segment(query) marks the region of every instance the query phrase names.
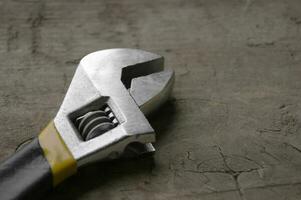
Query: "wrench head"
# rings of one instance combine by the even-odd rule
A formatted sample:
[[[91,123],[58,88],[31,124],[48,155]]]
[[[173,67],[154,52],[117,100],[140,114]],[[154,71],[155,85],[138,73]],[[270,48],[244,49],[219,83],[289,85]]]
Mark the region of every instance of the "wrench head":
[[[54,120],[54,123],[59,133],[74,157],[77,161],[78,166],[82,166],[90,162],[119,157],[128,145],[134,143],[140,143],[145,144],[146,152],[155,151],[150,143],[155,141],[155,132],[147,120],[144,115],[150,113],[165,101],[170,93],[173,81],[174,74],[172,70],[164,70],[164,61],[163,57],[149,52],[133,49],[110,49],[95,52],[86,56],[81,60],[62,104]]]

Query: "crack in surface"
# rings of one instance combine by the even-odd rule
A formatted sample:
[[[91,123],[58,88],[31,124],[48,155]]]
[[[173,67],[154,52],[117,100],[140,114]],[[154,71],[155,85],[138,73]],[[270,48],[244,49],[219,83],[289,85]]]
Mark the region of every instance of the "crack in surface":
[[[37,13],[33,13],[31,16],[28,20],[28,21],[30,24],[30,28],[32,33],[31,48],[31,54],[37,54],[40,47],[41,37],[41,33],[40,28],[42,25],[45,19],[44,15],[45,3],[44,1],[40,1],[39,8],[38,6]]]
[[[8,36],[7,41],[7,52],[11,52],[9,51],[13,50],[17,49],[17,41],[19,36],[19,32],[15,29],[15,27],[11,25],[11,26],[8,27],[7,32]]]
[[[279,163],[281,162],[281,160],[273,154],[268,151],[266,147],[262,145],[258,145],[261,149],[260,148],[260,153],[264,154],[270,157],[275,160]]]
[[[204,170],[199,170],[199,169],[203,163],[204,163],[209,160],[203,161],[197,164],[196,170],[184,170],[185,172],[196,173],[200,174],[204,176],[208,179],[208,180],[205,184],[205,185],[209,182],[209,179],[207,178],[206,173],[218,173],[230,175],[233,180],[235,185],[235,190],[233,191],[237,191],[239,195],[241,200],[246,200],[246,198],[244,194],[244,188],[241,187],[238,180],[239,176],[243,173],[249,173],[254,171],[258,171],[258,170],[263,168],[260,164],[249,158],[242,156],[237,156],[235,157],[240,157],[253,163],[257,165],[259,167],[251,167],[248,169],[243,169],[239,170],[233,169],[230,165],[228,160],[232,157],[225,154],[220,146],[215,145],[214,147],[216,148],[219,156],[221,158],[223,167],[220,169],[210,170],[212,169]],[[191,161],[195,161],[195,160],[191,158],[191,152],[188,151],[186,155],[186,159]],[[213,160],[215,159],[210,159]]]
[[[189,151],[187,151],[187,157],[186,155],[187,160],[194,161],[195,161],[195,160],[191,158],[191,152]]]
[[[241,200],[245,200],[246,198],[245,199],[243,188],[241,188],[239,183],[238,180],[239,175],[243,172],[236,171],[232,169],[229,165],[227,161],[227,157],[223,152],[220,146],[217,146],[218,150],[219,153],[223,161],[223,163],[226,169],[225,172],[226,173],[230,175],[231,175],[235,182],[236,188],[239,194]]]
[[[268,42],[256,43],[251,42],[247,43],[247,46],[250,47],[265,47],[274,46],[275,43],[273,42]]]
[[[211,192],[209,193],[215,194],[231,192],[233,192],[237,191],[239,194],[241,199],[246,200],[246,198],[244,195],[244,193],[239,192],[243,190],[244,190],[263,189],[279,187],[290,186],[294,186],[301,185],[301,182],[285,183],[267,184],[266,185],[249,187],[241,188],[238,183],[238,181],[235,189],[221,190],[220,191],[216,190],[211,190]],[[196,173],[204,175],[206,177],[205,173],[223,173],[230,174],[226,171],[222,170],[196,171],[198,170],[184,170],[187,172]],[[255,168],[253,169],[236,171],[238,177],[240,174],[254,171],[259,170]],[[204,195],[208,193],[206,193],[201,193],[198,195]]]
[[[291,148],[300,153],[301,153],[301,149],[300,149],[297,147],[289,143],[285,142],[284,144],[287,146],[291,147]]]

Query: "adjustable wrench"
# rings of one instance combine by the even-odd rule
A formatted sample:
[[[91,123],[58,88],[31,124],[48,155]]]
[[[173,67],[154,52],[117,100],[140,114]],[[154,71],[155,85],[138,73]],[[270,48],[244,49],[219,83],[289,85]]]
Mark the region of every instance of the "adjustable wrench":
[[[87,55],[80,62],[61,106],[56,116],[36,138],[5,161],[0,166],[0,200],[17,199],[31,199],[38,198],[70,176],[76,173],[79,168],[93,162],[114,159],[124,155],[125,148],[135,154],[151,153],[155,151],[151,143],[155,141],[155,133],[145,116],[155,110],[167,100],[171,92],[174,80],[174,72],[170,69],[164,69],[164,57],[148,52],[134,49],[109,49],[95,52]]]

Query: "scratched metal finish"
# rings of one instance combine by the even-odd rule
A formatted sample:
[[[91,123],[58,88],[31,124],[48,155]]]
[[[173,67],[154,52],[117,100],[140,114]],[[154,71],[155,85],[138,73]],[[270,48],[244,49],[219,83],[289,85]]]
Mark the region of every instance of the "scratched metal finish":
[[[242,200],[269,199],[276,200],[301,198],[301,102],[301,0],[231,0],[227,1],[209,0],[192,1],[178,0],[171,1],[165,0],[152,1],[142,0],[121,1],[117,0],[104,1],[78,0],[64,2],[56,0],[7,1],[1,0],[0,5],[0,134],[0,160],[12,153],[18,144],[28,138],[37,135],[58,110],[79,60],[85,55],[96,50],[118,47],[140,48],[166,57],[166,65],[176,70],[176,81],[172,100],[159,111],[159,115],[152,117],[151,122],[158,135],[154,159],[149,158],[92,165],[62,184],[50,195],[48,199],[152,199],[194,199],[217,200],[221,199]]]

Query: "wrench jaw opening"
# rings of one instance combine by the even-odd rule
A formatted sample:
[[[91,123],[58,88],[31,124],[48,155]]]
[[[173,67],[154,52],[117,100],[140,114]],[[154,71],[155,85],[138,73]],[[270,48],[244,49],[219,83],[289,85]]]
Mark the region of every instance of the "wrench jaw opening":
[[[108,159],[114,159],[122,156],[125,150],[132,153],[126,155],[138,155],[148,153],[153,153],[155,150],[150,142],[155,142],[155,132],[144,115],[153,110],[165,101],[170,93],[173,81],[174,74],[172,70],[163,71],[163,57],[144,51],[132,49],[112,49],[95,52],[88,55],[82,59],[76,72],[60,109],[54,120],[54,123],[61,137],[77,162],[77,166],[80,167],[92,162]]]

